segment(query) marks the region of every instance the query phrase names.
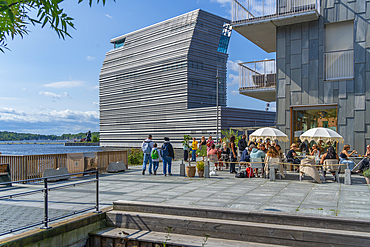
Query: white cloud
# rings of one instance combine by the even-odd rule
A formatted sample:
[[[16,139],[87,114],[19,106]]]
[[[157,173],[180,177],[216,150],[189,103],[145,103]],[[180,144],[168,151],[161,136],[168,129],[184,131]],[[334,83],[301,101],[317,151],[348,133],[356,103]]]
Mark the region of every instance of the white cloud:
[[[55,82],[43,85],[44,87],[59,88],[69,88],[73,87],[84,86],[85,84],[85,82],[81,81],[61,81],[59,82]]]
[[[237,64],[242,62],[241,60],[231,61],[233,60],[228,60],[227,66],[229,71],[233,71],[239,73],[239,67],[241,67]]]
[[[99,107],[99,103],[97,102],[93,102],[93,105],[97,107]]]
[[[108,14],[105,15],[105,16],[111,19],[113,19],[113,17]]]
[[[93,87],[92,86],[91,90],[99,89],[99,85],[97,85]]]
[[[46,97],[58,99],[65,97],[73,98],[66,92],[64,92],[60,94],[57,94],[52,92],[48,92],[40,91],[39,94],[44,96]]]
[[[86,59],[89,61],[95,60],[96,58],[91,56],[87,56]]]
[[[226,5],[231,3],[231,0],[211,0],[211,2],[215,2],[221,4],[222,7],[226,6]]]
[[[26,91],[26,88],[22,87],[21,89],[22,91]]]
[[[239,85],[239,77],[238,75],[230,74],[229,75],[228,86]]]
[[[0,121],[25,122],[31,123],[46,122],[61,122],[59,121],[68,122],[90,122],[94,123],[99,122],[99,113],[96,111],[88,111],[84,112],[80,111],[73,111],[68,109],[63,111],[55,111],[57,110],[38,112],[34,112],[26,113],[21,111],[17,111],[11,108],[0,108]]]
[[[240,93],[238,91],[234,90],[230,92],[232,95],[238,95]]]

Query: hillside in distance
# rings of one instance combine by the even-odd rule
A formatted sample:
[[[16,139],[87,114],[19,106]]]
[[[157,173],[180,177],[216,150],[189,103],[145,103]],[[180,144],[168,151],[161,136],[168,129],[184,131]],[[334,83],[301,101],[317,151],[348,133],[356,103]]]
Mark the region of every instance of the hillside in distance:
[[[77,139],[81,139],[86,137],[86,133],[70,134],[64,134],[59,136],[57,135],[45,135],[26,133],[20,133],[4,131],[0,131],[0,141],[13,141],[34,140],[66,140],[66,139],[70,140]],[[99,139],[99,132],[91,132],[91,137],[92,139],[96,135]]]

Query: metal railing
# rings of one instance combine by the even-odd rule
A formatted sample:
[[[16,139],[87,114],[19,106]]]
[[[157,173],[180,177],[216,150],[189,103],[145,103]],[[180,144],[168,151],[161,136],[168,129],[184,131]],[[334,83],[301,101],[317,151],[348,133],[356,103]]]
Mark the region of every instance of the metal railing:
[[[276,63],[275,59],[266,60],[258,61],[251,62],[239,63],[239,89],[252,88],[267,88],[276,87]]]
[[[320,14],[320,0],[232,0],[232,22],[246,21],[251,20],[258,18],[263,18],[282,15],[298,13],[312,10],[316,10]]]
[[[325,80],[332,80],[349,79],[354,77],[354,51],[352,50],[345,50],[347,51],[342,51],[328,52],[324,53],[325,73]]]
[[[45,177],[34,179],[30,179],[18,181],[15,183],[25,183],[34,182],[38,180],[43,181],[44,185],[43,189],[34,190],[26,192],[19,193],[2,196],[0,196],[0,200],[12,199],[18,197],[30,195],[38,193],[43,193],[44,199],[44,212],[43,221],[32,224],[25,225],[21,227],[15,228],[2,232],[0,232],[0,236],[12,233],[30,228],[37,226],[42,225],[41,229],[47,229],[51,228],[48,223],[51,222],[68,217],[95,209],[94,212],[99,213],[99,174],[98,170],[94,170],[96,171],[83,172],[68,174],[70,176],[80,175],[87,174],[95,173],[96,175],[95,179],[91,179],[91,180],[73,183],[69,183],[65,185],[62,185],[50,187],[48,185],[48,180],[58,178],[64,177],[67,175],[62,175]],[[82,209],[59,217],[49,218],[49,191],[56,190],[69,187],[74,187],[80,185],[86,184],[88,183],[96,183],[96,188],[95,193],[96,199],[95,206],[87,208]],[[8,182],[6,183],[0,183],[0,186],[14,183],[16,182]]]

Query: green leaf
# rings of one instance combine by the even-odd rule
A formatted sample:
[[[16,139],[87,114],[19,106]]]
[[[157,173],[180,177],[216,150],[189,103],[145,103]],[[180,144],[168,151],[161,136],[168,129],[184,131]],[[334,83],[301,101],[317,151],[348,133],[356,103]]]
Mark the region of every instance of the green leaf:
[[[7,9],[8,16],[11,22],[14,23],[14,14],[10,8]]]

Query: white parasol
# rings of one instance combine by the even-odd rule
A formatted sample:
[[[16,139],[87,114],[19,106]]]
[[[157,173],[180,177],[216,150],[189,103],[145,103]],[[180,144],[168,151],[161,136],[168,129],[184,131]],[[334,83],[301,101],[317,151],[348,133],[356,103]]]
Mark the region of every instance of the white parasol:
[[[332,130],[328,128],[317,127],[319,128],[315,128],[307,130],[307,131],[300,135],[300,137],[299,137],[301,141],[307,140],[309,142],[313,141],[318,142],[321,140],[324,142],[329,142],[327,141],[334,142],[338,142],[343,143],[344,141],[343,137],[333,130]]]
[[[265,127],[267,128],[261,128],[253,132],[249,137],[250,140],[254,141],[257,139],[261,139],[265,141],[266,139],[275,140],[283,142],[288,142],[289,140],[288,136],[286,134],[279,130],[275,128]]]

